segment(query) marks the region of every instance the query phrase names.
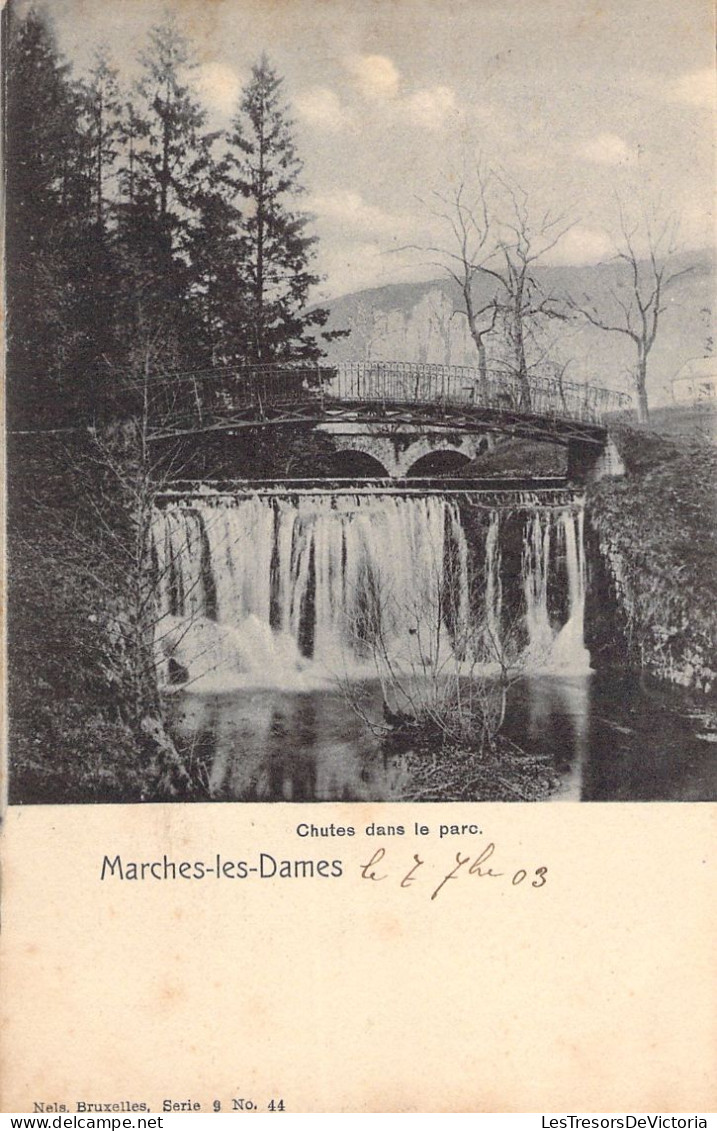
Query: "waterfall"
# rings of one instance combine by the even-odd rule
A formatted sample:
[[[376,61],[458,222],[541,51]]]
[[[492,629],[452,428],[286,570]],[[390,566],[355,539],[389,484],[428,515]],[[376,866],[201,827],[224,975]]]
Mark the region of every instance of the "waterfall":
[[[485,568],[485,647],[487,655],[492,659],[499,660],[503,636],[501,626],[502,604],[501,558],[499,537],[500,533],[500,513],[494,510],[490,515],[489,529],[486,540]]]
[[[526,625],[528,636],[528,653],[533,664],[546,663],[552,649],[553,637],[548,610],[548,586],[553,518],[550,512],[536,511],[529,520],[524,539],[522,572],[526,604]]]
[[[568,589],[568,619],[555,640],[552,651],[552,665],[555,671],[563,670],[580,671],[589,669],[590,657],[584,643],[584,630],[586,583],[584,536],[584,512],[581,507],[575,515],[563,512],[561,516],[561,529],[564,542]]]
[[[533,514],[526,529],[523,550],[523,575],[526,604],[526,625],[528,637],[527,658],[529,666],[556,672],[564,671],[574,673],[589,670],[590,657],[583,640],[586,587],[583,534],[584,530],[584,512],[581,506],[576,510],[568,507],[559,511],[539,511]],[[556,541],[560,543],[565,564],[567,617],[557,628],[549,607],[549,582],[555,551],[550,552]]]
[[[514,648],[514,619],[523,623],[522,663],[534,668],[585,670],[590,662],[582,641],[585,593],[582,511],[574,506],[523,511],[509,519],[496,508],[486,513],[481,546],[469,545],[459,504],[454,497],[308,493],[296,496],[178,499],[155,513],[152,529],[152,556],[158,608],[157,653],[162,680],[202,689],[252,685],[303,689],[323,679],[405,672],[418,676],[505,661],[503,649]],[[509,598],[502,545],[510,521],[523,524],[520,593]],[[550,590],[564,573],[566,593],[560,609],[551,607]]]

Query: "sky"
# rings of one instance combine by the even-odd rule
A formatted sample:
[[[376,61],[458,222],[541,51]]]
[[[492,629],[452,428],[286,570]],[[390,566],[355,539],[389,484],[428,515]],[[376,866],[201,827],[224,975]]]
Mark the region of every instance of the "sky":
[[[81,74],[99,45],[107,44],[123,74],[130,74],[150,28],[170,9],[194,46],[198,64],[194,77],[214,126],[227,125],[255,60],[265,51],[283,79],[304,171],[300,208],[312,214],[318,242],[317,268],[323,279],[318,297],[329,297],[387,283],[437,276],[436,259],[426,246],[452,247],[448,224],[435,215],[436,193],[449,196],[461,178],[470,186],[477,161],[525,192],[532,224],[547,213],[565,216],[566,234],[546,256],[546,263],[585,263],[603,260],[615,252],[620,199],[632,225],[646,215],[679,220],[681,246],[697,249],[713,244],[714,126],[713,10],[709,0],[172,0],[170,5],[138,0],[51,0],[49,7],[61,51]],[[498,214],[505,203],[496,180],[491,204]]]

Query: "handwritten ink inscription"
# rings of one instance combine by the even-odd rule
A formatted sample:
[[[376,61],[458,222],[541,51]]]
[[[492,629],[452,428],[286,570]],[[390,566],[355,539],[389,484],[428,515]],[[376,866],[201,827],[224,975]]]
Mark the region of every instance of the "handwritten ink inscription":
[[[516,870],[497,870],[497,861],[493,860],[496,849],[495,844],[491,842],[475,858],[470,854],[463,855],[459,850],[455,855],[455,863],[441,875],[439,882],[435,880],[435,867],[428,864],[417,852],[413,854],[412,863],[407,870],[403,866],[394,868],[385,848],[378,848],[367,863],[361,866],[361,875],[364,880],[375,882],[393,879],[397,880],[400,888],[406,889],[422,883],[431,891],[430,899],[434,901],[450,882],[465,877],[506,882],[512,887],[518,887],[524,883],[535,889],[543,888],[547,883],[548,867],[540,866],[532,869],[520,868]],[[426,873],[420,872],[423,867],[427,869]],[[428,877],[431,872],[434,878]]]

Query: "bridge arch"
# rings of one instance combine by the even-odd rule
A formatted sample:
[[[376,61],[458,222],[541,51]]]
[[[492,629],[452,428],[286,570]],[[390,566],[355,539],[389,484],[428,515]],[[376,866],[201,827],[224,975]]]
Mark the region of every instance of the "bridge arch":
[[[419,438],[408,446],[402,456],[402,474],[413,477],[420,476],[430,476],[453,475],[480,454],[488,449],[490,442],[487,436],[468,434],[450,436],[431,434]]]
[[[342,425],[320,424],[317,429],[331,436],[335,452],[331,459],[333,472],[338,476],[361,478],[380,477],[403,478],[409,475],[453,475],[463,466],[487,449],[492,443],[492,437],[484,432],[448,432],[445,428],[440,431],[411,424],[400,426],[389,431],[382,424],[353,422]],[[428,456],[435,458],[421,464],[419,470],[412,470],[419,461]]]
[[[451,448],[440,448],[420,456],[407,468],[406,475],[411,478],[418,477],[438,477],[457,474],[470,463],[471,457],[464,452]]]
[[[351,448],[341,448],[332,454],[330,461],[332,473],[340,478],[388,478],[391,474],[382,461],[375,455],[356,446]]]

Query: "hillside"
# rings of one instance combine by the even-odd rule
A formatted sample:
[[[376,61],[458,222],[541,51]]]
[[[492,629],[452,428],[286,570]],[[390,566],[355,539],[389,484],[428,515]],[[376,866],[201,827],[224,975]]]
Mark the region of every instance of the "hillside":
[[[717,485],[717,453],[713,446],[618,426],[612,433],[625,463],[626,473],[623,478],[606,478],[587,489],[587,517],[598,535],[601,551],[613,579],[614,596],[624,616],[628,642],[634,664],[657,677],[698,691],[715,692],[715,641],[717,637],[717,608],[714,601],[717,584],[717,527],[715,523],[715,489]]]
[[[327,329],[349,329],[350,334],[329,344],[328,360],[398,360],[475,365],[477,351],[469,336],[466,320],[460,313],[460,296],[456,285],[448,278],[424,282],[398,283],[342,296],[332,301]],[[650,360],[649,395],[653,406],[671,402],[671,381],[685,362],[710,352],[714,299],[714,261],[710,252],[686,253],[674,261],[676,269],[691,268],[668,289],[658,335]],[[569,321],[545,320],[531,342],[532,356],[562,367],[567,362],[566,379],[626,390],[635,349],[625,335],[599,331],[578,317]],[[617,278],[614,262],[587,266],[541,267],[534,272],[544,292],[557,297],[567,295],[579,300],[588,293],[600,309],[608,308],[610,290]],[[490,302],[496,285],[486,276],[477,283],[475,290],[477,306]],[[499,330],[486,340],[490,358],[497,362],[503,349]]]

